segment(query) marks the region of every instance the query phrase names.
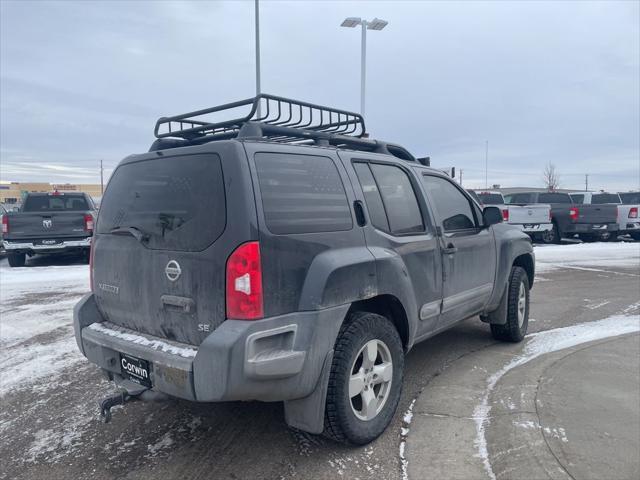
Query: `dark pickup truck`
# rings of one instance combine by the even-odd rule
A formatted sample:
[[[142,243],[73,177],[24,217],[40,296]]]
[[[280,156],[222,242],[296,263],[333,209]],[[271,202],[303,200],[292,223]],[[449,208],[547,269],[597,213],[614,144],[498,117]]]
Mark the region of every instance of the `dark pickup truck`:
[[[568,193],[550,192],[522,192],[510,195],[508,204],[550,204],[553,227],[542,236],[542,240],[546,243],[560,243],[562,238],[572,237],[576,235],[583,241],[607,241],[616,238],[618,230],[617,217],[617,206],[608,204],[592,205],[575,204]]]
[[[84,253],[88,260],[96,213],[95,207],[90,197],[83,193],[71,193],[53,192],[51,193],[31,193],[27,195],[19,211],[6,213],[2,217],[3,244],[11,267],[20,267],[25,265],[26,257],[41,253]]]

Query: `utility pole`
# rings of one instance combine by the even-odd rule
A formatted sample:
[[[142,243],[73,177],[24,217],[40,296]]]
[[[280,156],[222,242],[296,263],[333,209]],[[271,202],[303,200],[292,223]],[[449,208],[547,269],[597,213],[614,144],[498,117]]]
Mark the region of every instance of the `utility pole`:
[[[101,191],[101,195],[103,195],[104,191],[103,172],[103,161],[101,158],[100,163],[100,177]]]
[[[488,189],[488,155],[489,145],[488,140],[486,140],[485,147],[485,189],[489,190]]]
[[[255,0],[255,38],[256,70],[256,96],[259,96],[261,92],[260,69],[261,71],[260,62],[260,44],[259,21],[259,0]],[[261,102],[258,102],[257,109],[257,115],[259,119],[261,116]]]
[[[588,180],[589,174],[585,174],[585,191],[588,191]]]

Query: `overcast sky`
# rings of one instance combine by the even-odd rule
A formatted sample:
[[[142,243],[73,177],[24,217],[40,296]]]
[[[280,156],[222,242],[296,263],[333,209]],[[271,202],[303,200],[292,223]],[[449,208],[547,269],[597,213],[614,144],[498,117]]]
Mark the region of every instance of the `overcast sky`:
[[[562,187],[581,188],[588,172],[592,189],[626,190],[640,188],[640,10],[638,1],[384,2],[279,2],[261,1],[262,86],[265,92],[353,110],[359,109],[360,64],[360,31],[338,26],[346,16],[379,17],[390,22],[385,30],[368,32],[367,124],[372,137],[403,144],[417,156],[430,155],[434,165],[462,167],[465,186],[484,187],[485,140],[489,141],[489,182],[509,186],[542,186],[542,169],[548,161],[558,166]],[[1,29],[0,58],[0,147],[2,180],[97,183],[100,158],[110,171],[125,155],[146,151],[153,140],[153,129],[156,118],[249,97],[255,93],[254,36],[254,6],[251,2],[91,1],[1,1],[0,6]]]

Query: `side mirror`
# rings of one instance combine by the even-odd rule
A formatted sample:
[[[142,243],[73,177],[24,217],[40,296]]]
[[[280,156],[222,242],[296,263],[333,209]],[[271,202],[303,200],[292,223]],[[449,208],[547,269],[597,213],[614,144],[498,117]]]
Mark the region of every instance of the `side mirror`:
[[[497,207],[492,206],[488,206],[483,209],[483,219],[485,227],[489,227],[492,225],[500,223],[503,221],[502,211]]]

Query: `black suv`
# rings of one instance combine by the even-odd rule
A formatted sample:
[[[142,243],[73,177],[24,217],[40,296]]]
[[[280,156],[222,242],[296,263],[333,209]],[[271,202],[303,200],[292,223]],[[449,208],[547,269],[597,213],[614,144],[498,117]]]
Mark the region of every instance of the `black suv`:
[[[284,401],[286,422],[291,426],[353,444],[368,443],[382,433],[396,412],[402,386],[404,356],[412,346],[470,317],[480,315],[497,339],[520,342],[528,329],[529,290],[534,280],[534,254],[528,236],[501,222],[501,212],[493,206],[483,209],[446,175],[420,164],[404,147],[367,138],[361,115],[265,94],[245,101],[158,120],[155,141],[148,153],[127,157],[115,170],[104,195],[94,237],[91,262],[92,290],[75,308],[74,323],[79,349],[122,388],[121,393],[103,400],[102,411],[108,421],[110,406],[155,392],[200,402],[239,400]],[[245,107],[249,113],[232,120],[213,122],[208,116],[227,113]]]

